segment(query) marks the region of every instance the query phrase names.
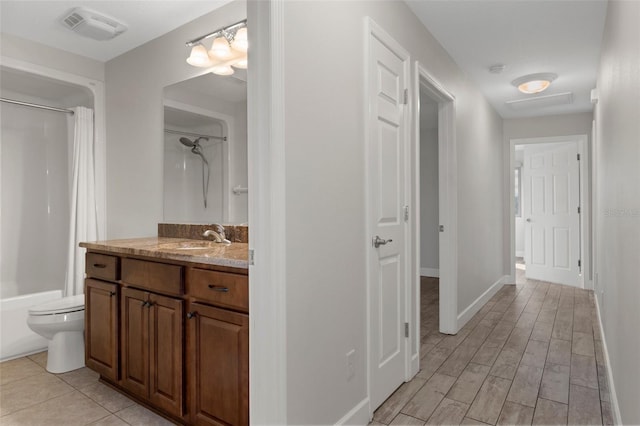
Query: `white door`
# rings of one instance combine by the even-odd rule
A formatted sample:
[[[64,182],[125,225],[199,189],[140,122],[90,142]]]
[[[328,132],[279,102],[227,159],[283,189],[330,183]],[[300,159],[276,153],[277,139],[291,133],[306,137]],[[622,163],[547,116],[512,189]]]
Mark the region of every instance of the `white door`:
[[[579,196],[580,190],[578,150],[575,142],[525,146],[524,152],[524,191],[523,216],[525,220],[525,258],[527,278],[574,286],[581,286],[580,277],[580,223],[579,213],[580,201]]]
[[[404,210],[405,192],[405,157],[407,141],[407,122],[408,113],[405,100],[408,78],[408,55],[391,40],[385,37],[383,42],[379,33],[373,32],[370,36],[370,46],[368,66],[368,98],[369,102],[367,159],[368,177],[368,262],[370,321],[370,342],[371,406],[374,410],[399,386],[404,382],[406,359],[405,323],[406,259]]]

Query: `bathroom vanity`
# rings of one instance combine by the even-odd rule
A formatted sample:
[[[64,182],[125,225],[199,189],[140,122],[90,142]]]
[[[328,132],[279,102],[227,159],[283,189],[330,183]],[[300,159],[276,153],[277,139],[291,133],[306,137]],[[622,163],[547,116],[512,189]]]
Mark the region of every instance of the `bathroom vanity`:
[[[86,248],[85,315],[85,345],[86,365],[100,374],[101,380],[171,420],[184,424],[207,425],[248,425],[248,394],[249,316],[247,244],[234,242],[230,246],[202,240],[159,237],[80,244]]]

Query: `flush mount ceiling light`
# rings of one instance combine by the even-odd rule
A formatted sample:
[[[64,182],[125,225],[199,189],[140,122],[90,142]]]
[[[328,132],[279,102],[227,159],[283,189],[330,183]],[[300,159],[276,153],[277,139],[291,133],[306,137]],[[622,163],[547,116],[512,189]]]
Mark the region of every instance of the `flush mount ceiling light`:
[[[539,93],[547,89],[551,83],[557,78],[557,74],[551,73],[537,73],[520,77],[512,81],[511,84],[518,88],[519,91],[526,94],[532,94]]]
[[[230,75],[234,73],[234,68],[239,68],[246,69],[248,64],[247,52],[248,50],[248,42],[246,20],[243,20],[190,41],[186,43],[187,47],[191,47],[191,51],[190,56],[186,60],[191,66],[210,68],[212,73],[220,75]],[[206,49],[204,42],[213,37],[213,42],[209,50]]]

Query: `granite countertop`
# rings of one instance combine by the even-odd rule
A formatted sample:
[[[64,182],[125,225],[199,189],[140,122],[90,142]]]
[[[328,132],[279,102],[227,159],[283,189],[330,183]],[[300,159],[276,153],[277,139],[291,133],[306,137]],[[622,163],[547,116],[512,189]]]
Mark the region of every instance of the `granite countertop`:
[[[145,238],[123,239],[80,243],[80,246],[88,249],[109,252],[116,254],[127,254],[198,263],[237,268],[248,269],[248,244],[235,242],[230,245],[215,243],[211,241],[180,238],[156,237]]]

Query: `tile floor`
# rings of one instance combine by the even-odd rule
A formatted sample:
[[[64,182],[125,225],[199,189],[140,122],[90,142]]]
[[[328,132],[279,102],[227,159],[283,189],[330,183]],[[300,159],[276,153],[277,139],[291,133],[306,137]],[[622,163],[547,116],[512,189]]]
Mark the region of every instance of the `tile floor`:
[[[45,425],[57,426],[92,425],[108,426],[131,425],[157,425],[161,426],[173,424],[98,381],[98,374],[86,368],[62,374],[50,374],[45,369],[47,352],[0,363],[0,422],[1,426],[26,425],[40,426]]]
[[[422,278],[421,370],[413,380],[402,385],[374,414],[372,425],[388,424],[393,425],[456,424],[472,425],[497,424],[520,425],[536,424],[555,425],[613,425],[599,326],[592,291],[525,279],[522,269],[518,269],[517,285],[503,287],[454,337],[438,333],[438,279]]]

